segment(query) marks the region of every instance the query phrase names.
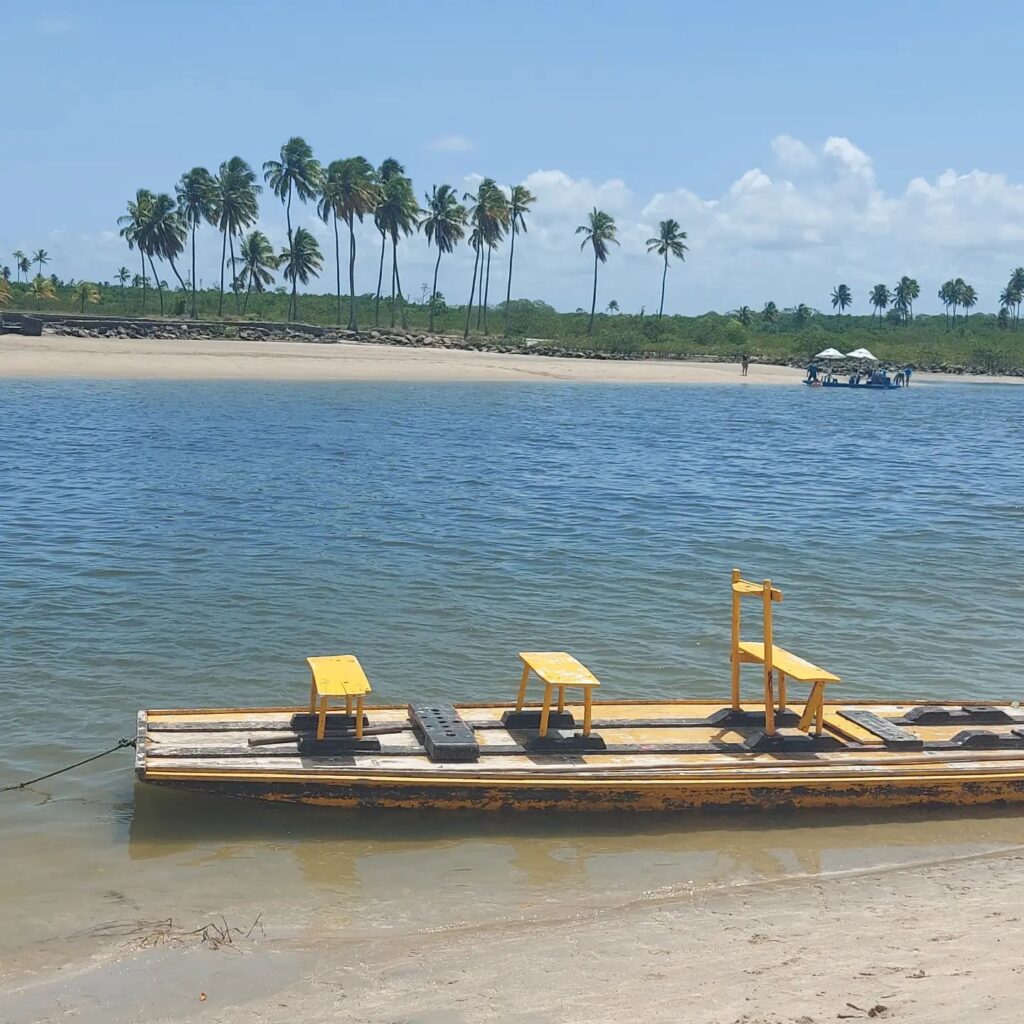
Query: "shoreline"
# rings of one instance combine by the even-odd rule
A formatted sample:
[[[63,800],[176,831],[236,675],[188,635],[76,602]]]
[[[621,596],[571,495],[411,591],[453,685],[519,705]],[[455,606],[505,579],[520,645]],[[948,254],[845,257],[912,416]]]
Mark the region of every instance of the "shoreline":
[[[408,1024],[565,1021],[591,1016],[614,1023],[634,1021],[640,993],[646,1020],[668,1024],[679,1020],[679,1006],[688,1006],[685,1018],[702,1024],[879,1018],[934,1024],[963,1021],[966,1009],[995,1023],[1015,1020],[1020,948],[1024,945],[1024,897],[1019,882],[1024,853],[1015,849],[962,858],[689,890],[684,882],[671,894],[649,893],[618,907],[544,907],[547,917],[404,933],[372,928],[363,939],[341,938],[266,921],[267,933],[239,940],[234,950],[212,949],[194,937],[188,944],[118,945],[109,952],[0,987],[0,1005],[9,1024],[48,1020],[55,1004],[74,1005],[81,1024],[113,1024],[147,1018],[173,1022],[202,1018],[215,1021],[237,1020],[239,1012],[258,1024],[284,1024],[291,1021],[386,1020]]]
[[[327,345],[298,341],[95,339],[53,334],[30,338],[0,335],[0,379],[27,379],[286,381],[415,382],[485,383],[539,381],[624,384],[663,384],[766,386],[800,386],[805,372],[799,368],[752,362],[748,378],[741,377],[738,363],[645,359],[629,360],[510,354],[447,348],[397,346],[367,342],[338,342]],[[952,375],[920,372],[914,375],[914,384],[1024,384],[1023,378],[976,375]]]

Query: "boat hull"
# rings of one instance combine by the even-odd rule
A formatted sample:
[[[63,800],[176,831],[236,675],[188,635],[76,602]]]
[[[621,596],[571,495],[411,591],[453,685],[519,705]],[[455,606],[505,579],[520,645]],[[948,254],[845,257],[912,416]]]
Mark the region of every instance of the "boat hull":
[[[823,735],[815,740],[793,728],[794,712],[779,713],[779,746],[763,747],[763,706],[747,703],[739,714],[709,701],[595,702],[594,729],[604,748],[537,750],[537,730],[506,724],[509,705],[460,705],[457,711],[480,744],[473,763],[436,763],[402,707],[370,708],[368,731],[379,730],[378,750],[344,753],[302,743],[302,708],[179,710],[140,712],[136,760],[137,777],[147,785],[246,799],[344,809],[397,809],[508,812],[691,812],[714,808],[769,810],[780,808],[876,808],[1024,803],[1024,712],[1015,704],[938,705],[863,703],[825,707]],[[571,748],[575,733],[567,728],[563,734]]]

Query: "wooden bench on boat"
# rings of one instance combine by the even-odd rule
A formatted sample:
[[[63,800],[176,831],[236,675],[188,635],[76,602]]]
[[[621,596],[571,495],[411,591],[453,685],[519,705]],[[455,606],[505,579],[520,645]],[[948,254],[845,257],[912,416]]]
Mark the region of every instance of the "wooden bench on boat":
[[[787,680],[810,685],[811,689],[798,724],[800,731],[808,732],[813,721],[816,736],[822,735],[824,716],[824,686],[840,682],[840,677],[773,643],[772,603],[782,601],[784,595],[767,579],[759,584],[742,579],[740,569],[732,569],[732,637],[731,654],[732,710],[741,711],[740,694],[740,667],[744,662],[763,665],[765,721],[765,732],[769,737],[776,734],[776,712],[786,711]],[[748,642],[740,639],[741,601],[744,596],[758,596],[762,598],[764,638],[762,642]],[[777,699],[775,691],[776,680],[778,685]]]
[[[364,696],[371,692],[371,686],[357,657],[353,655],[312,656],[306,659],[311,671],[310,713],[317,716],[316,740],[321,741],[325,739],[327,715],[330,699],[334,697],[345,697],[346,716],[353,716],[353,699],[355,703],[355,737],[357,741],[363,739],[364,713]]]
[[[535,673],[544,684],[544,693],[539,725],[539,737],[547,737],[554,687],[559,691],[557,709],[560,714],[565,711],[565,692],[567,688],[579,688],[583,689],[584,705],[583,737],[588,737],[591,731],[592,713],[592,690],[601,684],[585,665],[566,652],[520,652],[519,656],[524,665],[516,703],[516,711],[521,712],[525,701],[527,686],[531,672]]]

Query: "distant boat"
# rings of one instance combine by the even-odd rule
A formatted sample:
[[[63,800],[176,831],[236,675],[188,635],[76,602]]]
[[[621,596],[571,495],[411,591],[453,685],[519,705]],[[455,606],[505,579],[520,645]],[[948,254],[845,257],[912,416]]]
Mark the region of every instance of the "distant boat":
[[[901,386],[891,381],[884,383],[870,383],[866,382],[858,383],[836,380],[827,381],[819,380],[806,380],[802,383],[812,387],[839,388],[865,390],[900,390]]]

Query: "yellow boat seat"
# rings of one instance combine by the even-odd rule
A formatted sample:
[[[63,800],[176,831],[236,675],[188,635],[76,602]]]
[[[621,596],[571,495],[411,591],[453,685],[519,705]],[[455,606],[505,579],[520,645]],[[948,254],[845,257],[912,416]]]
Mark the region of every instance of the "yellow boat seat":
[[[322,740],[325,736],[327,711],[331,697],[345,697],[346,713],[351,715],[353,711],[353,699],[355,699],[355,739],[363,739],[363,720],[364,696],[371,692],[371,686],[357,657],[353,655],[312,656],[306,659],[311,671],[310,713],[318,715],[316,738]]]
[[[592,711],[592,689],[601,685],[594,675],[574,657],[565,652],[520,652],[519,656],[524,665],[517,698],[516,710],[521,712],[525,700],[527,685],[531,671],[535,673],[545,685],[543,702],[538,735],[547,736],[553,688],[558,688],[558,712],[565,711],[565,688],[578,687],[583,689],[584,699],[584,712],[583,735],[588,737],[591,731]]]

